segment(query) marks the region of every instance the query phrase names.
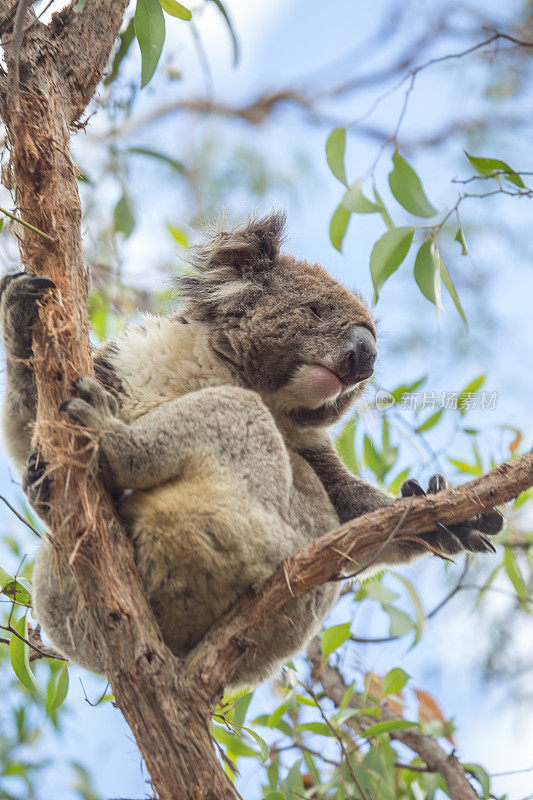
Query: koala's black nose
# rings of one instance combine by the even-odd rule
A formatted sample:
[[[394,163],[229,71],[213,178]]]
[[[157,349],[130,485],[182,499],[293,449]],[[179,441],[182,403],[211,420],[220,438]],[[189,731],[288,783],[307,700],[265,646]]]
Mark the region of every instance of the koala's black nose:
[[[362,380],[369,377],[372,374],[377,356],[377,350],[375,340],[370,330],[362,326],[356,326],[349,331],[349,341],[338,365],[338,373],[340,377],[345,379],[349,382],[351,380]]]

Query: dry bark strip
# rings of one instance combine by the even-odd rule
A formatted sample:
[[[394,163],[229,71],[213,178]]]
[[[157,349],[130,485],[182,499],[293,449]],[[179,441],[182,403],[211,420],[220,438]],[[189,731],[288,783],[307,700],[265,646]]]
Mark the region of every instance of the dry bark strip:
[[[478,800],[478,796],[474,790],[462,766],[454,754],[448,754],[435,739],[414,728],[389,731],[390,738],[400,742],[419,755],[429,770],[440,773],[446,783],[452,800]],[[307,655],[313,667],[313,677],[320,682],[325,694],[338,708],[348,688],[338,670],[324,663],[319,642],[315,638],[308,647]],[[358,715],[358,721],[347,719],[346,724],[354,728],[357,733],[361,733],[358,722],[363,722],[370,726],[376,722],[375,717]],[[380,721],[388,721],[401,719],[385,706],[383,706]],[[348,704],[352,709],[361,709],[361,695],[354,693]]]
[[[243,599],[234,612],[194,652],[186,664],[180,663],[164,645],[140,583],[131,548],[94,467],[95,459],[76,437],[75,428],[59,420],[57,406],[70,392],[73,378],[92,373],[86,309],[87,278],[81,251],[81,210],[75,171],[69,151],[70,134],[97,87],[122,21],[127,0],[88,0],[77,14],[72,3],[44,26],[28,11],[20,49],[13,50],[13,21],[16,2],[0,0],[0,32],[8,70],[17,62],[20,83],[8,93],[9,77],[0,71],[0,114],[8,132],[16,205],[22,219],[48,235],[50,241],[21,226],[19,233],[23,263],[30,272],[53,279],[58,289],[47,299],[34,333],[35,367],[38,391],[37,437],[54,477],[52,503],[55,508],[52,527],[60,558],[71,561],[85,604],[89,634],[98,642],[116,700],[133,732],[160,800],[234,800],[237,795],[216,759],[209,735],[210,714],[230,669],[245,649],[253,646],[253,631],[291,596],[329,579],[346,560],[337,554],[342,548],[362,564],[373,554],[400,519],[406,504],[355,520],[296,554],[271,578],[258,596]],[[400,535],[431,529],[436,515],[443,523],[463,520],[482,508],[508,500],[533,483],[531,456],[500,468],[468,488],[414,502]]]

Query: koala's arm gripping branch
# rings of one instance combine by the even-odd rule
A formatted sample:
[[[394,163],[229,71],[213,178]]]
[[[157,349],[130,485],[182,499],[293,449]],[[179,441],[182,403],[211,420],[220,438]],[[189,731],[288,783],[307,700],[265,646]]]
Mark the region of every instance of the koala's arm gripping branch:
[[[289,599],[329,580],[348,566],[351,570],[363,568],[374,559],[377,551],[385,546],[392,534],[394,541],[405,540],[433,530],[436,522],[452,526],[479,513],[516,498],[521,492],[533,486],[533,450],[525,455],[500,465],[485,475],[453,489],[429,496],[405,499],[352,520],[314,541],[285,560],[278,570],[270,577],[255,597],[244,597],[219,625],[212,629],[188,658],[189,668],[194,669],[209,690],[216,691],[224,685],[227,675],[242,653],[253,646],[255,633],[260,630],[265,620],[277,612]]]

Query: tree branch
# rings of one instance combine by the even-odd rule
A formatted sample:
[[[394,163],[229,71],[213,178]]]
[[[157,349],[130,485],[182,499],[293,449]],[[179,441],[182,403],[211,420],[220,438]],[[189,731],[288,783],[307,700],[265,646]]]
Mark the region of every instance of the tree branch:
[[[434,738],[414,728],[389,731],[391,739],[399,741],[421,757],[429,770],[441,774],[447,785],[452,800],[478,800],[478,796],[470,783],[462,766],[453,753],[448,754]],[[319,641],[315,638],[309,646],[307,654],[313,668],[313,676],[321,685],[327,697],[339,706],[348,688],[344,682],[338,670],[323,662]],[[382,707],[381,720],[386,721],[400,719],[385,706]],[[360,695],[354,693],[347,705],[358,710],[362,708]],[[371,725],[376,722],[375,717],[357,715],[359,720]],[[361,733],[354,719],[347,719],[346,724]],[[406,764],[406,769],[411,768]]]
[[[244,596],[221,622],[209,632],[188,658],[188,669],[195,671],[210,691],[218,692],[224,685],[228,675],[242,653],[253,646],[254,638],[266,620],[279,611],[286,602],[298,595],[333,578],[349,564],[363,568],[372,561],[376,553],[387,541],[393,531],[399,527],[394,536],[395,541],[412,538],[434,529],[436,521],[446,525],[454,525],[490,508],[513,499],[533,484],[533,450],[527,454],[498,466],[485,475],[455,488],[434,495],[398,500],[393,504],[355,519],[326,534],[290,556],[267,581],[256,597]],[[401,527],[397,523],[406,515]]]

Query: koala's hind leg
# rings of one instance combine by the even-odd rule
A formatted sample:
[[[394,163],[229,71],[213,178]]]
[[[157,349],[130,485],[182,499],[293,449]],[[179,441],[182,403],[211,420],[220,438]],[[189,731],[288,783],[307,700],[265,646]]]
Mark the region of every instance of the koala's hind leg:
[[[32,357],[32,330],[37,314],[37,301],[41,300],[45,291],[54,288],[54,283],[48,279],[22,272],[4,276],[0,282],[0,326],[2,334],[7,366],[6,370],[7,382],[2,418],[4,438],[9,452],[21,472],[31,447],[31,423],[35,420],[36,406],[36,390],[34,373],[30,361]]]
[[[222,466],[228,467],[246,482],[247,488],[257,500],[283,514],[288,507],[292,478],[289,457],[282,438],[269,411],[256,393],[235,387],[225,386],[200,390],[163,404],[129,425],[116,418],[116,401],[97,381],[83,377],[74,383],[80,397],[67,400],[60,406],[70,417],[98,434],[105,478],[111,490],[148,489],[182,476],[190,461],[203,455],[213,458]]]

